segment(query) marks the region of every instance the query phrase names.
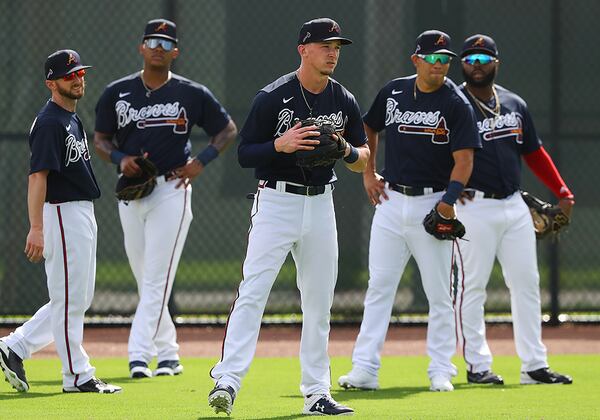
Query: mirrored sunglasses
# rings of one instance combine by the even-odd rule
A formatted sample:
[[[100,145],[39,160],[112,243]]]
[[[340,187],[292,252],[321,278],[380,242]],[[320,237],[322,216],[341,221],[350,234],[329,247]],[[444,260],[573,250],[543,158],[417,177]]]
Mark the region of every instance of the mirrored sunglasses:
[[[70,81],[75,79],[75,76],[79,77],[80,79],[84,77],[86,73],[85,69],[81,69],[81,70],[76,71],[63,76],[63,80],[66,81]]]
[[[448,64],[451,60],[452,56],[445,54],[432,54],[424,55],[418,54],[416,55],[425,61],[430,64],[434,64],[438,61],[442,64]]]
[[[150,49],[154,49],[158,47],[160,45],[163,50],[168,52],[169,51],[174,50],[172,49],[176,46],[174,42],[169,40],[157,38],[149,38],[144,41],[144,45],[148,48]]]
[[[481,65],[483,65],[488,64],[492,62],[496,62],[498,60],[494,57],[486,54],[472,54],[462,58],[462,61],[470,65],[475,65],[477,61]]]

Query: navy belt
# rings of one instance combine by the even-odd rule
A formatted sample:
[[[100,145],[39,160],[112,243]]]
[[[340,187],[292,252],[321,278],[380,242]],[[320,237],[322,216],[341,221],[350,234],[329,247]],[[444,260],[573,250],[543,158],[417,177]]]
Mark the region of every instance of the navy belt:
[[[508,197],[514,193],[507,194],[492,192],[488,192],[470,189],[463,190],[471,199],[476,197],[477,193],[480,193],[479,197],[483,196],[483,198],[494,199],[504,199]]]
[[[409,196],[420,196],[437,192],[445,191],[443,188],[427,187],[415,187],[389,183],[389,188],[395,191],[403,194]]]
[[[326,189],[326,185],[314,186],[301,186],[285,183],[285,192],[300,195],[308,196],[312,196],[319,195],[324,193]],[[263,186],[273,189],[277,189],[277,183],[273,181],[269,181]]]

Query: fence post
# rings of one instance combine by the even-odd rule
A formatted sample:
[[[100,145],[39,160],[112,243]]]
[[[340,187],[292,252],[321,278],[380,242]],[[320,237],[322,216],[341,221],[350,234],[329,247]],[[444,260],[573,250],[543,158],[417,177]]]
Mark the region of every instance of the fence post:
[[[556,163],[560,162],[560,140],[561,136],[560,111],[560,68],[561,64],[560,49],[560,7],[559,0],[552,0],[551,9],[551,63],[550,84],[551,88],[550,93],[550,130],[553,147],[552,151],[553,159]],[[559,296],[560,269],[559,254],[559,242],[554,240],[548,244],[548,254],[550,298],[550,317],[549,324],[555,326],[560,324],[559,315],[560,311]]]

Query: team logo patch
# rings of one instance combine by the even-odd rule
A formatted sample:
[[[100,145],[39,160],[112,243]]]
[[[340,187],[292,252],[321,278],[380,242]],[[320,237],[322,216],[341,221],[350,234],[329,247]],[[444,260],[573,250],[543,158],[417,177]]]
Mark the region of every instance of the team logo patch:
[[[438,124],[434,127],[430,127],[418,125],[398,125],[398,131],[402,133],[427,136],[431,138],[432,143],[437,144],[447,144],[449,141],[449,131],[446,126],[445,117],[440,117]]]
[[[334,22],[332,25],[332,26],[329,31],[329,32],[333,32],[337,34],[339,34],[340,30],[340,28],[338,24]]]
[[[484,141],[489,141],[512,137],[514,138],[517,144],[523,144],[523,127],[522,118],[520,114],[516,112],[510,112],[494,118],[486,118],[480,121],[477,121],[478,130]]]
[[[479,37],[478,39],[473,42],[472,47],[484,47],[485,45],[485,41],[483,37]]]
[[[164,22],[162,22],[156,27],[155,32],[163,31],[167,31],[168,28],[166,23]]]
[[[174,134],[187,134],[189,121],[185,107],[180,106],[179,102],[149,105],[138,109],[132,107],[130,103],[124,100],[119,100],[115,105],[118,127],[122,128],[135,121],[137,128],[142,129],[167,126],[172,126]]]
[[[66,150],[65,157],[65,167],[69,166],[69,164],[77,162],[82,159],[85,161],[89,161],[90,159],[89,151],[87,145],[87,138],[84,132],[84,140],[78,140],[73,134],[69,134],[65,139]]]
[[[399,133],[413,135],[428,136],[434,144],[445,144],[449,143],[449,135],[450,131],[447,127],[446,122],[440,111],[427,111],[405,111],[403,112],[398,109],[398,102],[394,99],[390,97],[386,103],[386,114],[385,125],[388,126],[392,124],[399,124],[397,129]]]
[[[435,45],[439,45],[444,46],[446,45],[446,40],[444,36],[442,35],[440,35],[438,39],[435,43]]]
[[[76,63],[76,60],[75,56],[71,53],[69,53],[69,56],[67,62],[67,66],[68,66],[73,63]]]

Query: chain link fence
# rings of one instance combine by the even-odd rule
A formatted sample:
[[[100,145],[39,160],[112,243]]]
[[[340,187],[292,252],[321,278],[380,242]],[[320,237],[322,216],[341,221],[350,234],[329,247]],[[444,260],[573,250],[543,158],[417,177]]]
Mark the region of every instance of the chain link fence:
[[[377,92],[390,79],[414,73],[410,58],[416,36],[425,29],[438,28],[452,35],[455,50],[459,50],[464,38],[474,33],[489,33],[497,41],[502,61],[498,82],[526,98],[543,141],[578,198],[572,225],[559,243],[539,242],[539,258],[544,310],[553,312],[596,311],[600,304],[600,263],[597,240],[600,236],[598,178],[595,168],[600,149],[597,137],[600,131],[599,108],[590,82],[599,71],[600,61],[589,45],[600,3],[590,0],[566,1],[419,0],[247,0],[156,0],[20,1],[0,0],[0,25],[5,51],[0,69],[0,197],[0,315],[29,315],[48,300],[43,265],[31,265],[22,253],[28,228],[26,197],[29,156],[27,137],[32,120],[49,95],[43,83],[43,63],[47,55],[60,48],[77,49],[84,62],[95,66],[88,74],[86,94],[77,109],[92,139],[95,103],[108,82],[141,69],[142,62],[137,50],[146,21],[163,16],[177,22],[180,52],[173,71],[209,86],[241,128],[255,93],[275,78],[297,68],[296,37],[302,22],[325,15],[336,19],[354,44],[343,49],[335,77],[354,93],[365,112]],[[234,147],[210,165],[194,184],[193,205],[194,217],[175,282],[173,302],[177,314],[226,314],[235,296],[245,251],[251,202],[244,197],[257,187],[252,171],[239,168]],[[369,233],[373,210],[364,195],[361,176],[339,167],[335,196],[340,248],[340,270],[332,316],[347,319],[360,317],[368,278],[367,266]],[[96,295],[88,315],[130,315],[137,302],[136,285],[127,263],[113,190],[116,179],[115,169],[94,155],[93,162],[103,195],[95,204],[99,231]],[[300,313],[293,261],[289,258],[278,277],[267,307],[267,314]],[[395,314],[426,313],[427,305],[415,263],[409,263],[397,294]],[[488,290],[487,311],[509,312],[510,300],[499,269],[495,267]],[[524,170],[524,188],[549,199],[550,194],[528,170]],[[198,128],[192,136],[193,151],[201,151],[208,139]],[[457,83],[462,81],[459,65],[455,61],[449,74]]]

